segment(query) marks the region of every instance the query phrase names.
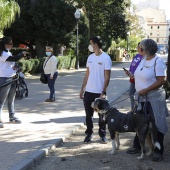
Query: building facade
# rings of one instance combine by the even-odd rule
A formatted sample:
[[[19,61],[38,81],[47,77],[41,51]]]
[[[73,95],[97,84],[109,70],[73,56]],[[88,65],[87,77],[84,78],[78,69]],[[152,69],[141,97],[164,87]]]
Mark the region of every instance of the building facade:
[[[168,37],[170,32],[169,31],[170,26],[170,22],[166,20],[165,10],[159,10],[161,9],[148,7],[137,12],[137,15],[140,17],[142,17],[146,24],[144,24],[145,26],[144,31],[145,29],[145,34],[146,38],[150,38],[156,41],[158,45],[158,52],[160,53],[167,52],[168,48]]]

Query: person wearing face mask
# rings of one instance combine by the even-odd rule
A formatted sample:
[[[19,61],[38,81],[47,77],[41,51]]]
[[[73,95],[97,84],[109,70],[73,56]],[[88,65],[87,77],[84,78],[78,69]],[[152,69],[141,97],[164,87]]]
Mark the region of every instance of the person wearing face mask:
[[[47,77],[48,83],[47,83],[50,90],[50,94],[48,99],[45,100],[45,102],[54,102],[55,100],[55,86],[54,88],[55,82],[58,76],[57,65],[57,59],[53,54],[53,48],[49,46],[47,46],[46,49],[46,56],[47,56],[44,62],[43,66],[44,72]]]
[[[100,36],[97,36],[90,39],[90,44],[88,47],[89,51],[93,53],[88,57],[87,62],[86,64],[87,68],[82,86],[80,92],[80,99],[83,99],[85,111],[86,113],[86,125],[87,127],[85,132],[86,136],[84,140],[84,143],[90,143],[92,139],[93,127],[93,117],[94,111],[92,107],[91,108],[91,104],[95,99],[96,98],[105,98],[106,96],[106,91],[109,84],[111,71],[112,63],[110,56],[106,54],[106,53],[102,51],[102,41]],[[107,143],[106,136],[106,127],[101,114],[97,114],[99,115],[99,130],[98,132],[102,143]]]
[[[20,53],[16,56],[12,56],[12,53],[9,51],[11,50],[13,45],[11,37],[2,37],[4,38],[0,39],[0,83],[1,85],[5,84],[6,81],[10,79],[8,78],[12,78],[16,76],[15,63],[17,61],[23,57],[26,56],[27,52],[24,52],[24,51]],[[13,80],[10,84],[3,86],[0,87],[0,128],[2,128],[4,127],[1,116],[3,107],[6,100],[7,100],[7,103],[9,115],[9,121],[12,123],[21,123],[21,122],[16,116],[15,118],[14,103],[16,92],[16,82],[14,81]]]

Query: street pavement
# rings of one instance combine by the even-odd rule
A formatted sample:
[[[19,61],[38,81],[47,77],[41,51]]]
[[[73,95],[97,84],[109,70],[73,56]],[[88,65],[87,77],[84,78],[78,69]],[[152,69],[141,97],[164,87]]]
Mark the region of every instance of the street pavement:
[[[2,116],[2,120],[4,121],[4,128],[0,129],[0,136],[1,134],[0,143],[1,152],[0,157],[0,170],[24,170],[31,169],[43,156],[47,154],[62,142],[84,124],[85,114],[82,100],[79,99],[79,93],[83,80],[85,73],[85,69],[82,68],[78,70],[63,71],[59,71],[59,76],[57,80],[55,85],[56,91],[56,101],[51,103],[43,102],[48,98],[49,92],[47,85],[42,84],[39,80],[39,75],[29,76],[26,77],[26,81],[28,86],[29,92],[28,97],[21,100],[16,100],[15,105],[16,116],[22,120],[22,124],[13,124],[9,123],[8,117],[8,113],[5,106]],[[107,92],[108,99],[111,103],[126,92],[129,88],[129,78],[125,76],[125,74],[122,68],[129,68],[129,62],[123,62],[121,63],[113,64],[110,83]]]

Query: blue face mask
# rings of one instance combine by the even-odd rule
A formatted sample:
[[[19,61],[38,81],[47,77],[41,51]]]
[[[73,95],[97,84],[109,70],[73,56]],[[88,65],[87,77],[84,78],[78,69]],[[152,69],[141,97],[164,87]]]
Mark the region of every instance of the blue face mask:
[[[51,56],[52,53],[50,52],[46,52],[47,57],[48,56]]]

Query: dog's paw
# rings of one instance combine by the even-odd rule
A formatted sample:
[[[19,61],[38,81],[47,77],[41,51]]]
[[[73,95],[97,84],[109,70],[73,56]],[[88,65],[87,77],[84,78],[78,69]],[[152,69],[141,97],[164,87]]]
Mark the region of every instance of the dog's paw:
[[[110,155],[114,155],[116,153],[112,150],[107,153]]]
[[[146,156],[150,156],[154,153],[151,151],[150,150],[147,154],[146,152]]]
[[[142,156],[140,156],[136,158],[139,160],[143,160],[145,158]]]

